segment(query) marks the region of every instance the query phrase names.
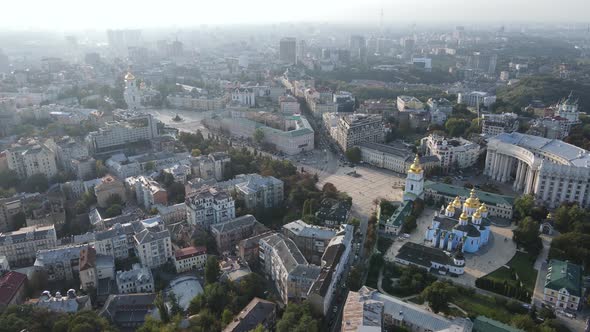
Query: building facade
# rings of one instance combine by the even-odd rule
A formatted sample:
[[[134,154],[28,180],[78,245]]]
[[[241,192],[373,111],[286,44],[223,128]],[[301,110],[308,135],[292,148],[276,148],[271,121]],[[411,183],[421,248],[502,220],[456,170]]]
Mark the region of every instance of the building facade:
[[[333,137],[342,150],[345,151],[361,143],[379,143],[383,141],[384,137],[384,132],[383,128],[382,117],[378,115],[356,114],[338,116],[337,123]]]
[[[454,138],[448,139],[435,134],[431,134],[421,140],[421,148],[425,155],[430,156],[437,156],[440,161],[440,165],[443,171],[447,172],[453,169],[461,169],[471,167],[476,163],[479,156],[482,151],[482,147],[475,143],[462,138]]]
[[[24,179],[36,174],[42,174],[49,178],[53,177],[58,172],[55,152],[49,148],[47,144],[36,139],[22,139],[17,143],[12,145],[6,152],[8,168],[16,172],[19,178]]]
[[[193,269],[200,269],[204,268],[207,260],[207,252],[206,247],[191,247],[193,246],[176,250],[176,251],[173,257],[174,263],[177,273],[181,273],[189,271]]]
[[[557,309],[562,310],[566,309],[575,311],[581,308],[581,299],[583,299],[582,266],[577,265],[569,262],[553,259],[548,263],[547,272],[543,293],[543,298],[544,302]]]
[[[0,234],[0,255],[5,256],[11,266],[26,266],[31,264],[35,261],[37,251],[42,250],[50,249],[57,246],[57,240],[55,226],[52,225],[48,226],[35,226],[22,228],[16,231],[3,233]]]
[[[559,140],[545,138],[517,133],[504,133],[488,140],[488,144],[484,174],[496,181],[513,183],[514,190],[534,195],[536,199],[544,202],[550,207],[557,207],[563,202],[576,202],[584,207],[590,206],[590,187],[588,183],[590,176],[590,153],[583,149]]]
[[[212,225],[228,221],[235,218],[235,203],[232,197],[226,192],[209,186],[205,186],[193,192],[189,197],[186,198],[187,218],[188,223],[192,225],[199,225],[207,229]]]

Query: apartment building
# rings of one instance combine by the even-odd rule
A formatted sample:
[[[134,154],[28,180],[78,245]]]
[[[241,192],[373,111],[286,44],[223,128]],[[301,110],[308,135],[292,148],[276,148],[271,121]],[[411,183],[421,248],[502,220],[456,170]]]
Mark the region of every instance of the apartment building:
[[[188,223],[192,225],[199,225],[207,229],[212,225],[228,221],[235,218],[235,203],[232,197],[226,191],[208,186],[203,186],[192,193],[186,198],[187,218]]]
[[[114,121],[106,122],[98,131],[89,133],[86,139],[89,149],[96,153],[101,153],[110,151],[123,150],[127,148],[126,145],[150,140],[158,135],[157,121],[149,114],[129,111],[116,111],[114,115]]]
[[[339,116],[333,138],[334,138],[342,150],[345,151],[363,142],[378,143],[383,141],[384,137],[384,132],[383,128],[382,117],[378,115],[358,114],[352,114],[350,115]]]
[[[308,262],[319,265],[321,262],[321,258],[330,240],[336,236],[337,231],[333,229],[308,224],[301,220],[297,220],[290,223],[283,225],[282,233],[296,244],[300,251]]]
[[[128,258],[130,253],[134,250],[134,241],[133,236],[135,233],[135,229],[131,223],[123,224],[118,223],[109,229],[104,231],[95,232],[95,244],[94,246],[98,254],[113,256],[118,259],[123,259]]]
[[[504,113],[500,114],[482,114],[482,134],[486,135],[493,136],[506,132],[508,133],[513,132],[518,130],[519,126],[518,115],[514,113]]]
[[[53,177],[58,172],[55,152],[43,141],[33,138],[23,138],[6,150],[6,155],[8,168],[16,172],[18,177],[22,179],[30,177],[36,174],[43,174],[49,178]]]
[[[37,268],[43,269],[46,273],[49,281],[69,281],[79,277],[80,267],[80,255],[82,250],[88,247],[88,244],[84,244],[80,245],[64,246],[50,249],[39,250],[36,255],[36,259],[34,265]]]
[[[143,229],[134,235],[135,247],[136,252],[143,267],[155,268],[164,264],[173,256],[170,232],[164,227],[159,218],[151,218],[159,220],[148,225],[149,221],[147,220],[142,223]]]
[[[11,223],[14,215],[19,213],[24,212],[21,197],[17,195],[12,197],[0,198],[0,232],[5,232],[11,228]]]
[[[12,232],[0,233],[0,256],[5,256],[11,267],[20,266],[26,266],[31,264],[35,261],[37,251],[49,249],[56,247],[57,243],[56,231],[54,225],[48,226],[34,226],[22,228]]]
[[[95,195],[97,199],[97,206],[104,208],[108,208],[108,202],[111,196],[118,196],[122,202],[126,202],[126,194],[125,187],[122,181],[119,180],[111,175],[107,175],[101,179],[101,181],[94,188]]]
[[[206,247],[195,247],[192,246],[176,250],[173,259],[174,263],[177,273],[181,273],[189,271],[193,269],[200,269],[204,268],[207,260],[207,252]]]
[[[149,293],[154,292],[155,288],[154,283],[154,279],[149,267],[142,267],[138,264],[133,264],[132,269],[127,271],[117,271],[115,278],[119,295],[120,294],[139,293]]]
[[[217,245],[217,249],[219,252],[234,251],[239,241],[264,232],[268,230],[266,227],[258,222],[254,216],[250,215],[245,215],[225,222],[211,225],[211,233],[215,239]]]
[[[442,136],[434,134],[431,134],[421,140],[421,148],[425,155],[430,156],[435,156],[439,157],[441,169],[445,172],[455,168],[460,169],[471,167],[476,163],[479,156],[484,149],[478,144],[462,138],[450,138],[448,139]]]

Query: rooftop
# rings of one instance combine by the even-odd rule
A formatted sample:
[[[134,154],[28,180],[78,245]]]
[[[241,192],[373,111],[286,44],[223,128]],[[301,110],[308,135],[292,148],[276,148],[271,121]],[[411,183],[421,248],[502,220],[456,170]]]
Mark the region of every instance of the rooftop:
[[[175,258],[178,260],[200,255],[207,254],[207,250],[206,247],[202,246],[197,247],[191,246],[190,247],[186,247],[181,249],[176,250],[175,254]]]
[[[233,231],[233,230],[253,225],[258,222],[254,216],[248,214],[243,216],[235,218],[229,221],[217,224],[211,225],[212,232],[221,234]]]
[[[269,316],[276,315],[276,304],[272,302],[255,297],[250,302],[233,320],[223,331],[226,332],[246,332],[255,329],[260,324],[264,322]]]
[[[436,262],[442,265],[453,265],[454,263],[452,258],[448,256],[445,252],[439,249],[425,246],[423,245],[410,242],[405,242],[402,246],[396,256],[397,259],[399,259],[411,262],[417,265],[422,266],[428,269],[432,266],[431,262]]]
[[[323,239],[327,240],[332,238],[336,235],[336,231],[332,229],[308,224],[301,220],[296,220],[283,226],[283,229],[285,229],[297,236],[310,238]]]
[[[466,188],[438,182],[429,181],[425,181],[424,190],[432,190],[437,192],[445,196],[449,196],[454,197],[458,196],[465,197],[469,197],[471,189]],[[482,203],[486,203],[486,205],[500,205],[513,206],[514,202],[514,197],[505,195],[496,194],[475,189],[475,193]]]
[[[9,271],[0,278],[0,306],[4,306],[9,304],[19,291],[24,285],[28,277],[24,274],[12,271]]]
[[[563,261],[552,259],[549,263],[545,283],[545,288],[547,288],[558,291],[564,288],[570,294],[576,296],[582,296],[582,267],[567,261]]]

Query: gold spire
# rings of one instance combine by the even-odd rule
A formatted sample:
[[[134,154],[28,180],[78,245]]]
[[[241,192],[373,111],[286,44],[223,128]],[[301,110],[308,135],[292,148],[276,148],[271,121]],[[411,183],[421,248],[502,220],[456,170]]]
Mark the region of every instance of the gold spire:
[[[135,80],[135,76],[130,72],[127,72],[127,73],[124,78],[126,81]]]
[[[422,173],[423,171],[421,166],[420,163],[418,154],[416,154],[415,158],[412,165],[411,164],[409,171],[408,169],[408,173],[416,173],[414,174]]]

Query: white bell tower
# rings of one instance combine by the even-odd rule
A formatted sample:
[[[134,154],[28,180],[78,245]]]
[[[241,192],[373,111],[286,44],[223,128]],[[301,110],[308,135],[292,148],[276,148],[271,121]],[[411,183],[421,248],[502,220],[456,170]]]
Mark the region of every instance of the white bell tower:
[[[129,71],[124,78],[125,82],[124,99],[127,105],[129,110],[136,110],[142,107],[140,102],[141,98],[139,90],[135,76]]]
[[[417,154],[413,163],[410,167],[407,173],[404,195],[404,200],[414,200],[417,198],[423,198],[424,176],[424,171],[420,164],[419,157]]]

